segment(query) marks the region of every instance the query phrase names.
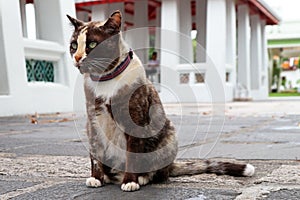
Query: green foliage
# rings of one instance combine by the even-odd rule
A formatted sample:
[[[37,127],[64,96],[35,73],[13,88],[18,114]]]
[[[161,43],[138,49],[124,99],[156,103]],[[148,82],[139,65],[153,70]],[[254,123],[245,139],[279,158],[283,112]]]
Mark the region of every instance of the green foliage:
[[[279,93],[270,93],[269,96],[272,97],[287,97],[296,96],[300,96],[300,93],[294,92],[281,92]]]
[[[196,51],[197,43],[196,39],[194,39],[192,40],[193,52],[193,62],[196,63]]]
[[[280,78],[281,68],[279,63],[275,60],[274,60],[273,64],[273,68],[272,73],[273,71],[272,76],[272,85],[275,84],[279,85],[278,84],[279,78]],[[277,77],[277,80],[274,78]]]
[[[152,55],[155,50],[155,48],[154,47],[150,47],[148,53],[148,59],[150,60],[152,57]]]

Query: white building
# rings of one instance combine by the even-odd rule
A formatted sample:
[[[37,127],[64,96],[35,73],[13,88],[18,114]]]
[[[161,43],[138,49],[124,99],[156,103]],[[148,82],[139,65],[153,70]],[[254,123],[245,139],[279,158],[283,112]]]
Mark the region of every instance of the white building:
[[[191,102],[231,101],[235,98],[265,99],[268,95],[267,48],[265,33],[265,25],[278,24],[278,18],[265,4],[262,0],[150,0],[113,0],[91,1],[76,0],[77,17],[84,20],[94,19],[104,20],[114,10],[118,9],[123,12],[125,37],[135,51],[146,64],[147,64],[149,44],[149,38],[155,35],[155,49],[159,50],[161,66],[161,96],[164,102],[172,102],[176,101]],[[75,15],[74,1],[66,0],[0,0],[0,115],[6,115],[42,112],[72,111],[74,107],[74,100],[80,104],[83,100],[77,100],[78,95],[74,98],[74,87],[78,91],[76,83],[79,74],[72,65],[68,51],[69,39],[72,31],[64,14]],[[33,40],[27,38],[26,16],[24,7],[26,3],[34,3],[36,18],[37,39]],[[197,30],[196,63],[194,61],[192,41],[190,34],[191,30]]]
[[[140,51],[139,55],[145,63],[147,63],[150,35],[155,35],[155,49],[160,51],[161,69],[161,96],[164,102],[172,102],[176,101],[189,102],[231,101],[235,98],[240,99],[266,99],[268,95],[268,66],[267,43],[265,35],[265,26],[279,23],[278,18],[262,0],[188,0],[184,1],[174,0],[150,0],[128,1],[113,0],[107,1],[76,0],[77,16],[83,20],[102,20],[108,17],[113,10],[118,9],[124,13],[125,37],[132,47]],[[197,30],[196,60],[193,59],[193,48],[190,34],[191,30]],[[156,31],[145,29],[141,30],[141,27],[156,27]]]
[[[36,35],[37,39],[27,39],[27,33],[30,32],[32,27],[26,27],[26,21],[25,4],[33,1],[19,0],[0,0],[0,115],[24,114],[38,112],[46,112],[69,111],[73,110],[73,93],[77,72],[73,66],[68,52],[69,40],[72,29],[70,27],[66,17],[66,12],[75,15],[75,9],[73,1],[57,0],[34,0],[36,27]]]
[[[281,90],[289,90],[293,88],[298,87],[298,91],[300,92],[300,70],[299,66],[300,50],[300,20],[287,20],[289,21],[284,21],[279,25],[271,27],[267,27],[267,31],[268,45],[269,51],[271,58],[275,58],[274,61],[279,58],[287,60],[280,74],[280,81],[284,78],[286,83],[284,87],[282,85]],[[283,61],[281,60],[277,60],[279,67],[282,67]],[[271,70],[273,64],[271,61]],[[298,63],[296,65],[296,59]],[[279,80],[279,85],[281,84]]]

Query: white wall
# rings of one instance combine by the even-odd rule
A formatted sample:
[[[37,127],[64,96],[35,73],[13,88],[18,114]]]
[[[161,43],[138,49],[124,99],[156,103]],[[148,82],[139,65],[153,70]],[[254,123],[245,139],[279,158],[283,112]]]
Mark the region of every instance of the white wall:
[[[0,99],[0,116],[9,115],[24,114],[37,112],[41,113],[50,112],[62,112],[73,111],[73,99],[74,87],[78,74],[77,70],[73,66],[68,52],[69,40],[72,31],[65,14],[69,14],[75,16],[75,9],[73,1],[57,0],[35,0],[37,15],[39,32],[38,37],[44,40],[31,40],[23,38],[21,16],[19,11],[19,0],[0,0],[0,46],[1,73],[1,81],[7,84],[6,89],[0,89]],[[25,58],[53,61],[57,63],[56,70],[57,77],[55,83],[37,82],[27,82]],[[83,101],[79,100],[82,102],[79,107],[83,107]],[[83,98],[82,92],[78,98]]]

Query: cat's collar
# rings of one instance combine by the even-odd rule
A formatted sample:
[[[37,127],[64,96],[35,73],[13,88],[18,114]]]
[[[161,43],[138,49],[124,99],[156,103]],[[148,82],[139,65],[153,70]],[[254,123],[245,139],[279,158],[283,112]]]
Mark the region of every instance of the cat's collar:
[[[111,80],[119,75],[126,69],[130,62],[133,57],[133,52],[131,48],[126,58],[111,72],[107,74],[105,74],[101,76],[97,76],[90,74],[90,78],[94,81],[100,82],[105,81]]]

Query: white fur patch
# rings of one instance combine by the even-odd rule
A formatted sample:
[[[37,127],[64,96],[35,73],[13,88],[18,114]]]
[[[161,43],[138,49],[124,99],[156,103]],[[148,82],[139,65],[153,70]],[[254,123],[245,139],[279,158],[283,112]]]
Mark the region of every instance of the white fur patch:
[[[252,165],[251,164],[247,164],[244,170],[243,175],[246,176],[253,176],[255,172],[255,167]]]
[[[100,180],[93,178],[95,177],[91,177],[87,179],[86,182],[86,186],[89,187],[101,187],[102,185],[100,181]]]
[[[86,79],[86,83],[89,87],[95,94],[96,97],[102,96],[108,99],[116,94],[118,90],[122,88],[125,84],[123,84],[114,79],[108,81],[100,82],[92,81],[88,76]]]
[[[124,191],[135,191],[140,189],[140,185],[134,182],[129,182],[131,183],[125,183],[127,184],[123,183],[121,186],[121,189]]]
[[[106,175],[104,175],[104,182],[107,183],[111,183],[111,182],[108,176]]]
[[[140,176],[139,175],[138,180],[139,185],[145,185],[149,183],[149,177],[145,176]]]
[[[86,37],[87,27],[83,29],[80,33],[77,39],[77,44],[78,46],[76,51],[73,56],[73,61],[76,65],[77,62],[75,58],[75,56],[79,56],[82,58],[78,61],[80,62],[85,59],[87,55],[86,54],[86,50],[85,52],[86,46]]]
[[[113,96],[121,89],[125,86],[128,85],[132,85],[137,81],[137,77],[140,77],[144,72],[141,65],[139,66],[131,66],[131,63],[125,70],[124,72],[114,79],[102,82],[92,81],[87,75],[85,78],[86,83],[91,90],[95,93],[95,96],[102,96],[108,99]],[[133,60],[130,62],[134,62]]]

